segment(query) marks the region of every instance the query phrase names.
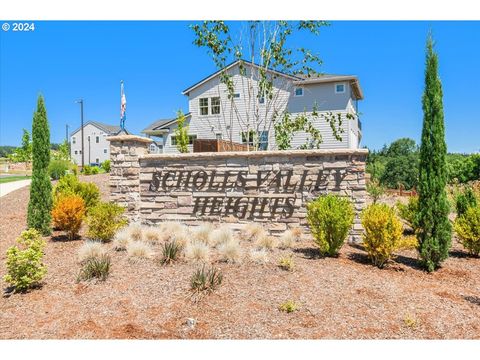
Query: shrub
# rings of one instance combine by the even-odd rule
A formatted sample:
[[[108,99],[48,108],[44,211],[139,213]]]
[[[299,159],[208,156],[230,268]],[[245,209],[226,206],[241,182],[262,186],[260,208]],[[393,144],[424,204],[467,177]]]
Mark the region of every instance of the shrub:
[[[170,241],[172,242],[167,242],[163,244],[162,251],[162,258],[161,262],[164,264],[168,264],[177,260],[177,259],[180,254],[181,250],[181,246],[174,241]]]
[[[6,253],[6,262],[7,274],[3,277],[6,282],[15,287],[15,291],[20,292],[38,285],[46,273],[46,266],[42,263],[43,255],[43,251],[46,244],[37,230],[33,229],[29,229],[21,233],[20,237],[16,240],[18,244],[9,248]]]
[[[76,176],[72,174],[68,174],[60,178],[60,179],[53,189],[53,197],[55,202],[64,195],[70,195],[74,194],[82,197],[85,203],[86,209],[87,207],[87,212],[94,206],[99,202],[100,196],[100,192],[98,188],[95,184],[91,183],[80,182]]]
[[[243,251],[238,240],[236,240],[231,238],[231,239],[221,243],[218,249],[220,255],[223,262],[224,261],[234,263],[240,263],[243,255]]]
[[[91,209],[87,217],[88,231],[87,236],[93,239],[101,240],[105,242],[110,241],[118,230],[127,224],[127,220],[123,218],[124,208],[118,205],[111,203],[105,203],[101,202]]]
[[[212,268],[206,269],[204,264],[201,269],[197,269],[192,276],[190,282],[191,289],[195,292],[211,292],[218,288],[221,284],[223,279],[223,275],[219,269]]]
[[[472,188],[471,187],[467,187],[463,192],[458,193],[455,199],[455,205],[457,213],[457,216],[460,217],[464,214],[465,214],[468,208],[471,207],[475,207],[477,204],[477,200],[474,192]]]
[[[129,258],[146,259],[151,257],[153,254],[152,248],[149,244],[139,241],[129,241],[126,246],[126,248],[127,254]]]
[[[366,208],[362,213],[362,224],[365,230],[364,239],[364,246],[373,264],[381,268],[392,257],[393,253],[397,248],[402,236],[402,224],[395,214],[394,210],[385,204],[373,204]]]
[[[284,312],[291,313],[297,311],[299,308],[298,304],[292,300],[289,300],[279,305],[279,310]]]
[[[259,238],[266,235],[266,231],[265,230],[261,225],[254,223],[249,223],[251,224],[247,224],[242,232],[246,240],[251,241],[255,241]]]
[[[233,238],[233,234],[230,228],[226,226],[223,226],[219,228],[212,231],[209,237],[209,243],[213,246],[220,246],[225,243],[231,242]]]
[[[257,238],[256,245],[259,248],[264,248],[270,250],[274,249],[277,245],[277,239],[274,237],[269,235],[265,232]]]
[[[372,198],[373,202],[374,203],[378,203],[377,202],[385,192],[385,187],[379,184],[378,180],[374,179],[368,183],[366,187],[367,191]]]
[[[52,211],[52,217],[55,228],[66,231],[69,240],[73,240],[77,236],[86,212],[84,201],[79,195],[67,195],[60,198],[55,204],[55,206]]]
[[[418,197],[409,197],[407,204],[404,204],[399,201],[396,204],[398,211],[400,217],[416,232],[417,226],[416,220],[418,212]]]
[[[80,271],[80,272],[77,278],[77,282],[90,280],[95,278],[101,281],[105,281],[109,274],[111,262],[111,257],[107,255],[103,255],[99,257],[92,257],[86,260]]]
[[[58,180],[63,176],[64,176],[69,168],[70,165],[68,161],[62,160],[51,160],[49,164],[48,170],[50,177],[54,180]]]
[[[354,211],[353,206],[348,199],[333,195],[325,195],[307,204],[307,219],[314,237],[314,241],[323,255],[335,256],[343,245],[346,238],[353,224],[354,216]]]
[[[203,242],[195,240],[193,241],[189,241],[185,249],[185,255],[188,260],[191,260],[201,262],[206,262],[209,260],[210,254],[210,250],[208,246],[208,245]]]
[[[111,162],[110,160],[106,160],[101,164],[101,168],[107,173],[109,173],[111,169]]]
[[[91,258],[99,258],[105,255],[107,255],[107,251],[101,242],[95,241],[87,241],[79,248],[78,253],[78,259],[82,264],[86,261]]]
[[[279,263],[279,267],[287,271],[293,271],[295,266],[295,264],[293,259],[291,256],[288,256],[280,258]]]
[[[412,235],[408,236],[403,236],[399,241],[397,244],[396,249],[400,250],[401,249],[410,250],[414,250],[418,249],[418,240],[415,235]]]
[[[480,205],[475,207],[469,207],[463,215],[457,218],[454,224],[454,228],[462,245],[468,250],[470,254],[477,256],[480,254]]]
[[[83,175],[94,175],[99,173],[99,168],[97,166],[85,165],[82,170]]]
[[[262,265],[266,264],[268,261],[268,254],[266,250],[264,249],[252,249],[250,252],[250,258],[254,263]]]

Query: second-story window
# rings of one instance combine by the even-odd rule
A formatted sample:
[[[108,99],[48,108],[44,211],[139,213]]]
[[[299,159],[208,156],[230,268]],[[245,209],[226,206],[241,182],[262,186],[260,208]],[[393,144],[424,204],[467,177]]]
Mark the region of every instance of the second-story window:
[[[299,87],[296,87],[294,90],[294,94],[296,97],[299,96],[303,96],[303,88]]]
[[[335,83],[335,93],[345,93],[345,84],[341,83],[337,83],[336,85]]]
[[[212,97],[211,100],[211,114],[220,114],[220,97]]]
[[[201,98],[200,97],[199,102],[200,115],[208,115],[208,98]]]
[[[76,138],[74,135],[72,138],[72,144],[76,144]]]
[[[234,93],[233,96],[233,98],[240,98],[240,93]]]
[[[96,143],[99,143],[99,136],[96,136]]]

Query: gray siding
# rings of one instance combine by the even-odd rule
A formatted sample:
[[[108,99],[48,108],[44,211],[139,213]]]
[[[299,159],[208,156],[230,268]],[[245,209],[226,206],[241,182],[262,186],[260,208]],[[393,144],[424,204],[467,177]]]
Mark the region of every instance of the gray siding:
[[[108,135],[102,130],[91,124],[84,125],[84,160],[85,164],[94,163],[98,159],[100,163],[110,158],[110,145],[106,138]],[[81,165],[81,128],[76,132],[71,134],[70,138],[71,144],[71,158],[76,164]],[[96,137],[99,137],[99,143],[96,143]],[[89,145],[88,136],[90,136],[90,148]],[[73,142],[73,138],[75,138],[75,145]],[[106,148],[106,153],[104,152]]]

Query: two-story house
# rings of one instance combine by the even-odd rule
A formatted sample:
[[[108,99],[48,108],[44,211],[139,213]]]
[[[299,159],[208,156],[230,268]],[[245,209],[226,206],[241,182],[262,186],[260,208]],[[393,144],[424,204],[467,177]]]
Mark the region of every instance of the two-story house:
[[[222,139],[252,145],[261,150],[277,149],[273,119],[283,113],[289,113],[291,117],[303,115],[307,116],[315,128],[320,131],[323,141],[319,148],[358,148],[362,136],[361,125],[358,115],[358,101],[364,98],[357,76],[348,75],[323,75],[308,78],[296,75],[290,75],[267,69],[268,75],[272,82],[273,88],[268,98],[259,93],[259,66],[243,60],[239,60],[212,74],[183,91],[189,100],[189,111],[186,115],[186,123],[189,127],[190,152],[194,139]],[[156,120],[141,132],[154,139],[149,151],[160,153],[177,153],[175,131],[177,124],[177,118]],[[294,134],[291,144],[292,149],[299,148],[309,142],[309,133],[301,131]],[[340,135],[341,141],[336,138],[327,120],[339,114],[342,120]],[[230,74],[233,87],[233,94],[221,80],[222,70]]]
[[[109,143],[106,139],[108,136],[120,134],[121,130],[120,126],[110,125],[95,121],[87,121],[83,127],[83,136],[84,140],[83,147],[84,163],[85,165],[94,164],[99,164],[110,158],[110,147]],[[70,138],[71,159],[78,165],[82,165],[82,154],[81,127],[71,133]]]

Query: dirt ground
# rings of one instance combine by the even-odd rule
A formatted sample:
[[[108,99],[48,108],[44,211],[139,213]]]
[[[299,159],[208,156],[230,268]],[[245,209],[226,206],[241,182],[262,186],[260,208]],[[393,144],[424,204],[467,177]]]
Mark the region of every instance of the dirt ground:
[[[84,240],[65,241],[56,233],[48,242],[44,259],[48,269],[43,286],[28,293],[0,297],[0,339],[191,339],[195,338],[226,339],[463,339],[480,338],[480,259],[468,257],[459,244],[454,243],[450,257],[436,273],[428,274],[417,267],[416,252],[404,251],[386,269],[379,269],[369,264],[367,257],[361,246],[344,245],[338,258],[319,258],[312,242],[306,238],[292,250],[274,250],[269,255],[269,262],[263,266],[246,261],[239,265],[213,262],[223,272],[224,281],[218,290],[195,303],[189,296],[189,280],[197,265],[183,261],[165,267],[153,260],[130,262],[124,252],[115,252],[108,243],[113,260],[110,275],[105,282],[76,283],[78,271],[77,251]],[[24,228],[28,198],[28,186],[0,198],[2,217],[0,228],[0,276],[5,275],[5,252]],[[108,193],[108,175],[87,176],[83,180],[97,183],[106,197]],[[279,257],[293,255],[296,270],[289,272],[278,267]],[[298,311],[291,313],[280,312],[277,307],[287,300],[293,300],[300,306]],[[196,326],[192,328],[185,323],[189,317],[197,320]],[[1,280],[2,290],[8,285]]]

